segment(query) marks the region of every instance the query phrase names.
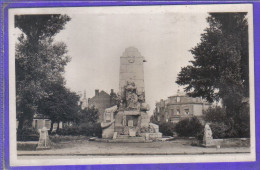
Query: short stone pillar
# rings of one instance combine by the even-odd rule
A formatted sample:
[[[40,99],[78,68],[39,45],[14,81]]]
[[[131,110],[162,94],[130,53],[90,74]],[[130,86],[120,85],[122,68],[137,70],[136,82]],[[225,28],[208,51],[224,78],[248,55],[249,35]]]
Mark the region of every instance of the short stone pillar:
[[[104,119],[102,123],[101,121],[102,133],[102,138],[105,138],[110,139],[114,138],[114,131],[115,133],[114,128],[115,128],[114,121],[115,123],[114,114],[117,110],[118,109],[117,106],[112,106],[114,107],[107,108],[103,114]]]
[[[214,146],[213,137],[212,136],[212,132],[210,127],[208,123],[206,123],[204,130],[203,142],[203,146],[207,147]]]
[[[37,148],[36,148],[37,150],[50,149],[51,147],[51,142],[48,135],[48,129],[45,127],[43,127],[43,128],[39,130],[40,136]]]

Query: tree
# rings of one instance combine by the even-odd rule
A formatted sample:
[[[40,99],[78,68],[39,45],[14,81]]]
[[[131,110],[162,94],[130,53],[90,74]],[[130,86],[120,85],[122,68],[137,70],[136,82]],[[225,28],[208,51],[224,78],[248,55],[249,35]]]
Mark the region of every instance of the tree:
[[[51,125],[50,132],[52,131],[54,123],[58,123],[58,126],[61,121],[65,122],[72,121],[76,121],[76,117],[78,113],[80,108],[78,105],[79,97],[76,93],[72,92],[61,84],[50,84],[47,92],[49,95],[40,99],[38,103],[38,112],[48,116],[49,117],[51,121]],[[59,125],[58,128],[59,130]]]
[[[53,38],[59,31],[63,29],[65,24],[70,20],[69,16],[56,14],[58,15],[19,15],[15,16],[15,27],[19,28],[23,32],[18,39],[19,43],[16,46],[15,62],[16,66],[16,82],[17,114],[17,118],[19,122],[18,130],[22,129],[24,123],[31,124],[33,118],[33,114],[37,112],[37,104],[40,99],[49,95],[46,89],[49,84],[65,84],[62,75],[63,74],[65,65],[69,62],[69,58],[66,54],[67,52],[65,43],[54,43]]]
[[[227,116],[226,118],[226,113],[225,109],[219,106],[215,106],[217,107],[211,107],[206,110],[203,111],[204,120],[207,122],[211,123],[212,122],[227,122],[228,120]]]
[[[98,114],[98,108],[97,110],[94,106],[92,107],[88,107],[82,110],[81,111],[79,117],[79,121],[82,123],[97,123],[99,117]]]
[[[190,50],[194,57],[194,61],[190,61],[192,65],[190,65],[183,67],[178,75],[176,83],[185,86],[185,90],[190,96],[195,97],[201,96],[211,102],[222,99],[227,115],[232,117],[240,112],[240,106],[244,98],[249,97],[249,69],[248,62],[249,58],[248,47],[248,25],[246,15],[246,13],[210,13],[210,15],[207,19],[209,26],[201,36],[201,42],[195,47]]]

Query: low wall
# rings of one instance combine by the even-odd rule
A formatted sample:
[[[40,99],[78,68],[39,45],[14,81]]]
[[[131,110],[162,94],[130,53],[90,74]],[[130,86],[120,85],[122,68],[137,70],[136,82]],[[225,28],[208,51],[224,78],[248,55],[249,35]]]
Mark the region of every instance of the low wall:
[[[212,143],[216,146],[218,145],[222,147],[249,147],[250,145],[250,138],[229,138],[225,139],[213,139],[213,142]]]
[[[36,141],[28,141],[24,142],[17,142],[17,150],[36,150],[36,148],[38,144],[38,142]]]

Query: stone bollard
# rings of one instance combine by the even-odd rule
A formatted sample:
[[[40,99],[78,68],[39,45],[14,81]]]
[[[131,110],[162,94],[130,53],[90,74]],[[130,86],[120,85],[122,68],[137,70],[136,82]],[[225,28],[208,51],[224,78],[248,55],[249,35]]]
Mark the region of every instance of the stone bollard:
[[[214,146],[213,137],[212,136],[212,132],[210,127],[208,123],[206,123],[204,130],[203,145],[203,146],[207,147]]]
[[[40,134],[40,136],[37,148],[36,149],[36,150],[40,150],[49,149],[51,148],[51,142],[49,138],[48,131],[49,130],[45,127],[43,127],[43,128],[39,130]]]

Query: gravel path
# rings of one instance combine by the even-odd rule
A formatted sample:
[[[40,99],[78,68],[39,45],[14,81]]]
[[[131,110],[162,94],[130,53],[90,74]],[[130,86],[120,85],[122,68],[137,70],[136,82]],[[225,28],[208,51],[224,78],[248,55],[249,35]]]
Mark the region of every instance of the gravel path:
[[[251,148],[245,147],[219,148],[220,149],[214,148],[207,148],[189,145],[184,143],[180,141],[166,141],[162,142],[142,143],[110,143],[93,141],[81,140],[76,141],[60,142],[59,144],[55,144],[53,149],[49,150],[31,151],[18,151],[18,156],[48,156],[52,155],[55,156],[77,156],[98,155],[102,156],[107,155],[172,155],[195,154],[213,154],[234,153],[249,153]]]

